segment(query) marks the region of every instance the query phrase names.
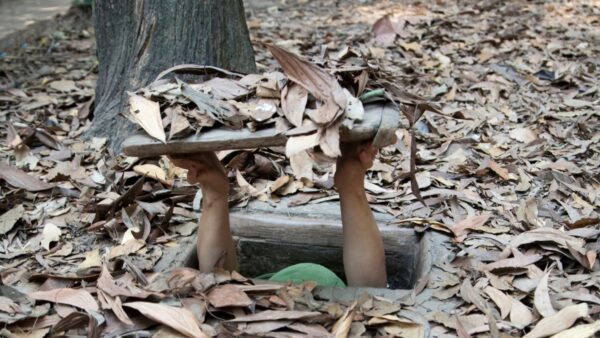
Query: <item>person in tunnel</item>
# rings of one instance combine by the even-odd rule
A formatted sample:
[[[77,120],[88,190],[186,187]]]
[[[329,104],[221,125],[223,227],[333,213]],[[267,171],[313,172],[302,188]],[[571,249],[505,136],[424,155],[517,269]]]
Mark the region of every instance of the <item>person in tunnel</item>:
[[[341,144],[342,156],[338,157],[334,179],[334,184],[339,194],[343,229],[343,263],[348,286],[385,287],[387,282],[383,242],[373,214],[369,206],[364,186],[364,179],[367,171],[372,165],[378,150],[371,142]],[[199,184],[202,194],[202,212],[199,223],[197,242],[197,250],[200,272],[210,272],[218,268],[223,268],[230,271],[236,270],[237,266],[236,250],[229,224],[229,209],[228,205],[229,183],[226,172],[214,152],[203,152],[185,157],[171,157],[172,163],[188,170],[187,178],[190,184]],[[313,280],[324,286],[345,286],[344,282],[330,270],[320,265],[309,263],[301,263],[284,269],[269,276],[270,280],[285,282],[289,281],[298,282]]]

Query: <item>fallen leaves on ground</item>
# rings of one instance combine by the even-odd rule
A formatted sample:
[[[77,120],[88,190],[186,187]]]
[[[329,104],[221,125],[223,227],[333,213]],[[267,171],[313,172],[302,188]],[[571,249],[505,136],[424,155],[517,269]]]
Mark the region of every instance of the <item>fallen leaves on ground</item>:
[[[158,322],[166,325],[182,333],[186,336],[192,338],[198,338],[209,337],[200,329],[192,312],[184,308],[176,308],[171,306],[146,302],[131,302],[123,304],[123,306],[137,310],[145,316]]]
[[[62,304],[68,304],[85,310],[94,311],[98,311],[99,307],[96,301],[88,291],[81,289],[61,288],[45,291],[39,291],[28,294],[28,298],[35,300],[39,300]]]
[[[263,287],[226,274],[202,274],[192,269],[174,274],[152,271],[167,253],[192,237],[202,195],[184,182],[185,172],[173,166],[167,158],[142,159],[113,155],[106,147],[106,139],[82,137],[90,125],[97,66],[89,17],[64,19],[57,28],[0,58],[0,135],[4,140],[0,149],[0,278],[0,318],[9,332],[45,335],[51,326],[77,336],[101,327],[105,335],[114,336],[156,329],[159,322],[174,329],[199,330],[208,336],[252,334],[314,336],[336,333],[371,337],[426,331],[433,337],[466,336],[520,336],[589,337],[599,332],[598,239],[600,232],[600,177],[598,63],[599,6],[581,1],[564,2],[473,1],[401,4],[322,1],[280,4],[248,14],[252,40],[275,45],[327,70],[338,82],[352,86],[351,96],[317,92],[304,81],[277,71],[280,66],[263,45],[256,45],[260,75],[235,80],[219,77],[190,87],[213,98],[198,97],[204,108],[215,98],[227,102],[251,95],[261,98],[236,108],[247,117],[246,127],[273,125],[294,137],[310,137],[288,161],[283,147],[219,152],[232,180],[232,208],[246,206],[252,197],[270,204],[285,203],[290,207],[336,199],[330,176],[317,169],[326,163],[307,147],[328,137],[318,122],[317,104],[335,104],[348,117],[361,118],[358,104],[381,99],[381,91],[369,87],[369,78],[378,79],[394,101],[405,102],[401,129],[396,132],[398,142],[383,149],[367,176],[371,209],[395,218],[394,224],[423,233],[434,231],[445,237],[444,250],[410,297],[380,305],[380,297],[367,297],[345,316],[350,304],[306,298],[314,294],[298,286]],[[162,123],[172,140],[214,126],[214,121],[199,113],[199,106],[188,99],[186,109],[162,107]],[[153,318],[155,307],[186,311],[184,316]],[[228,111],[210,111],[230,127],[237,126]],[[440,104],[440,112],[416,110],[431,100]],[[417,172],[412,183],[410,151],[414,147]],[[167,83],[161,93],[177,92],[177,83]],[[142,302],[151,306],[139,311],[125,305]],[[412,184],[419,187],[424,204],[411,193]]]

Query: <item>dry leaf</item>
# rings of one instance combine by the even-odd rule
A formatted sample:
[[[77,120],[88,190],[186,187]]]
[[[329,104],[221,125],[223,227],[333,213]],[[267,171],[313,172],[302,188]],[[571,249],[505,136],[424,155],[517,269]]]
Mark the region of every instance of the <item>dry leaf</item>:
[[[246,192],[252,196],[258,196],[261,192],[249,183],[243,176],[239,170],[236,170],[236,179],[239,187],[246,191]]]
[[[489,165],[490,169],[491,169],[503,179],[508,180],[512,178],[510,173],[506,169],[496,162],[490,159]]]
[[[500,309],[501,317],[502,319],[506,318],[509,314],[511,310],[512,306],[512,298],[506,295],[502,292],[495,288],[490,286],[489,286],[484,289],[486,293],[498,307]]]
[[[249,322],[269,320],[280,320],[284,319],[295,320],[303,319],[318,316],[322,313],[318,312],[310,311],[296,311],[274,310],[266,310],[261,312],[253,314],[245,315],[229,320],[231,322]]]
[[[490,169],[503,179],[506,180],[513,179],[511,178],[516,178],[516,176],[510,174],[507,169],[506,169],[499,164],[488,157],[486,157],[481,164],[480,167],[477,172],[478,175],[482,175],[484,174],[479,172],[488,168]]]
[[[346,98],[341,87],[335,78],[322,69],[311,63],[302,59],[296,55],[274,45],[268,45],[269,50],[281,66],[285,74],[293,81],[303,87],[319,100],[324,102],[331,98],[338,104],[340,108],[345,109]]]
[[[148,134],[166,144],[166,137],[160,113],[160,108],[158,103],[147,99],[142,96],[134,94],[130,94],[129,102],[130,104],[130,115],[128,115],[132,120],[134,122],[140,125]]]
[[[456,330],[459,338],[472,338],[472,337],[467,331],[458,316],[456,316]]]
[[[240,129],[242,126],[242,122],[243,118],[239,115],[237,109],[231,104],[225,101],[216,99],[210,95],[200,91],[195,90],[192,86],[176,78],[177,81],[180,86],[182,94],[197,106],[202,115],[207,115],[210,119],[218,121],[221,123],[234,129]]]
[[[396,37],[396,33],[392,24],[390,20],[389,16],[386,15],[376,21],[373,25],[372,30],[375,36],[376,41],[383,46],[387,46],[392,45]]]
[[[184,338],[187,336],[183,334],[182,334],[171,328],[166,326],[160,325],[155,332],[151,337],[154,338]]]
[[[39,300],[74,306],[89,311],[98,311],[99,309],[98,305],[95,300],[88,291],[82,289],[64,288],[52,289],[54,290],[32,292],[27,295],[30,299]]]
[[[583,247],[585,244],[584,240],[571,236],[559,230],[550,228],[543,228],[539,229],[536,229],[521,233],[518,235],[513,237],[503,252],[504,258],[509,256],[512,248],[517,248],[522,245],[539,242],[553,242],[566,249],[570,246],[572,248],[583,254],[585,254]]]
[[[35,135],[38,140],[49,148],[55,150],[59,150],[63,147],[62,143],[57,140],[56,137],[49,132],[44,129],[40,128],[36,128],[35,131]]]
[[[303,122],[304,112],[307,103],[308,97],[308,92],[301,86],[295,83],[291,83],[283,89],[282,94],[281,107],[284,114],[288,121],[297,127],[301,127]]]
[[[61,231],[55,224],[51,223],[46,223],[46,224],[43,229],[42,234],[41,244],[44,249],[49,250],[50,248],[50,243],[53,242],[59,241],[62,232]]]
[[[369,53],[372,58],[377,59],[381,59],[385,57],[385,52],[387,51],[383,48],[372,46],[370,46],[369,49]]]
[[[90,251],[89,251],[85,254],[85,258],[83,262],[78,265],[78,271],[82,271],[95,267],[101,267],[102,263],[98,248],[95,249]]]
[[[22,310],[19,305],[9,298],[4,296],[0,296],[0,311],[6,312],[7,313],[11,315],[22,312]]]
[[[595,104],[593,102],[585,101],[586,100],[570,99],[565,99],[564,102],[564,104],[568,106],[574,108],[578,108],[591,107]]]
[[[169,135],[169,139],[172,139],[183,133],[188,130],[191,126],[186,117],[177,109],[173,109],[172,111]]]
[[[294,322],[294,323],[288,326],[290,328],[296,331],[305,333],[306,334],[311,337],[327,337],[329,336],[329,332],[324,328],[320,325],[316,324],[306,324],[298,322]]]
[[[340,135],[339,124],[335,124],[330,126],[325,129],[321,129],[317,134],[319,135],[319,145],[324,154],[332,158],[336,158],[341,156],[340,143]]]
[[[192,234],[198,227],[198,224],[195,222],[186,222],[186,223],[175,226],[170,226],[169,229],[176,233],[177,233],[183,236],[188,236]]]
[[[513,325],[519,328],[524,328],[531,324],[533,320],[533,316],[531,312],[528,307],[527,307],[521,302],[519,300],[513,299],[511,309],[510,316],[510,320]]]
[[[62,257],[71,255],[71,254],[73,250],[73,246],[71,243],[67,242],[68,243],[61,244],[59,249],[48,256],[49,257]]]
[[[356,84],[357,82],[358,87],[356,92],[356,96],[358,96],[362,95],[366,88],[369,79],[369,75],[367,71],[363,70],[355,79]]]
[[[423,54],[422,46],[418,42],[414,41],[416,42],[407,43],[401,42],[399,45],[404,49],[408,51],[414,51],[416,54],[421,55]]]
[[[519,219],[523,219],[520,215],[521,209],[527,223],[533,227],[543,227],[543,222],[538,216],[539,211],[536,198],[531,197],[523,201],[519,206]]]
[[[137,226],[134,228],[131,228],[127,229],[123,235],[123,239],[122,237],[121,242],[122,245],[126,243],[131,240],[135,240],[135,236],[133,235],[133,231],[135,228],[138,233],[139,229]],[[122,217],[125,219],[125,216]]]
[[[0,235],[4,235],[12,229],[16,223],[23,215],[25,210],[22,204],[20,204],[6,212],[0,216]]]
[[[347,118],[354,120],[362,120],[364,116],[365,111],[362,102],[357,98],[352,95],[348,90],[344,88],[343,91],[346,96],[347,100],[345,112]]]
[[[207,299],[211,305],[216,308],[229,307],[247,307],[253,304],[253,302],[244,291],[242,291],[238,288],[232,285],[224,285],[222,286],[218,286],[212,289],[207,295]]]
[[[291,157],[300,153],[306,150],[312,149],[315,146],[319,144],[319,133],[314,133],[314,134],[292,137],[288,138],[286,145],[286,156]]]
[[[552,336],[551,338],[585,338],[592,337],[596,332],[600,331],[600,320],[594,322],[590,324],[585,324],[579,325],[573,328],[563,331]]]
[[[475,229],[479,228],[485,224],[492,215],[488,213],[482,213],[484,214],[477,215],[466,219],[456,224],[450,228],[459,241],[463,241],[466,231],[470,229]]]
[[[549,295],[548,282],[549,272],[544,274],[535,290],[534,297],[534,304],[537,311],[544,317],[548,317],[554,315],[556,312],[552,306]]]
[[[338,108],[340,106],[330,99],[323,104],[318,105],[316,109],[306,109],[306,115],[316,124],[320,126],[327,127],[333,122],[339,120],[338,117],[346,110]],[[345,96],[342,91],[343,96],[345,101]]]
[[[263,122],[269,120],[277,111],[276,101],[269,99],[260,99],[256,101],[243,102],[231,101],[232,105],[239,109],[240,113],[251,118],[255,121],[259,122]]]
[[[109,259],[113,259],[117,257],[124,256],[131,254],[136,252],[142,248],[146,245],[146,241],[139,239],[134,240],[130,240],[123,244],[111,248],[109,255]]]
[[[250,92],[245,86],[241,85],[238,81],[230,79],[217,77],[213,77],[213,78],[198,85],[191,85],[194,89],[200,89],[195,86],[203,87],[207,88],[216,98],[227,100],[234,100],[245,96],[249,94]]]
[[[243,324],[243,332],[247,334],[263,334],[277,330],[286,327],[292,323],[292,321],[264,321],[260,322],[248,323]]]
[[[410,324],[406,323],[398,323],[396,322],[389,325],[384,326],[385,331],[395,337],[418,338],[425,337],[423,328],[421,325],[414,323]]]
[[[106,266],[107,265],[103,265],[100,276],[97,281],[97,287],[107,294],[113,297],[122,296],[129,297],[142,298],[146,298],[152,295],[157,297],[161,297],[160,293],[155,293],[142,290],[138,288],[134,285],[123,285],[123,283],[119,281],[115,281]]]
[[[283,175],[276,179],[271,185],[269,189],[273,193],[277,192],[280,189],[286,185],[287,185],[290,180],[290,177],[286,175]]]
[[[584,303],[581,304],[568,306],[562,309],[554,315],[541,319],[531,331],[523,337],[525,338],[537,338],[546,337],[563,331],[569,328],[580,318],[588,316],[588,305]]]
[[[395,337],[420,338],[425,336],[424,329],[422,325],[399,317],[394,315],[383,315],[379,316],[376,316],[370,319],[367,323],[367,325],[377,325],[384,324],[384,329],[391,335]]]
[[[145,316],[157,322],[166,325],[190,338],[209,338],[206,334],[202,332],[197,323],[193,314],[189,310],[182,308],[178,308],[162,304],[158,304],[146,302],[129,302],[122,305],[137,310]]]
[[[341,317],[337,321],[333,326],[331,335],[335,338],[347,338],[350,331],[351,326],[355,309],[357,305],[357,300],[351,305],[349,306]]]
[[[68,80],[57,80],[59,81],[54,81],[49,83],[49,86],[54,89],[58,91],[67,92],[74,91],[78,90],[77,86],[76,86],[74,81]]]
[[[481,295],[480,296],[479,290],[472,286],[469,279],[466,277],[461,285],[460,290],[460,296],[466,301],[471,303],[484,313],[489,311],[487,304]]]
[[[293,54],[273,45],[268,45],[269,50],[278,62],[289,79],[302,86],[316,98],[324,103],[323,107],[327,108],[319,112],[320,121],[326,124],[332,122],[345,110],[346,102],[346,97],[340,85],[334,77],[311,63],[304,60]]]
[[[25,150],[20,148],[28,148],[24,145],[22,145],[22,140],[20,136],[12,123],[8,122],[6,125],[6,143],[5,141],[6,146],[10,149],[15,149],[15,153],[18,149]]]
[[[540,260],[544,257],[535,253],[534,255],[521,255],[518,257],[511,258],[499,260],[488,264],[483,266],[482,269],[483,271],[500,272],[505,270],[509,270],[517,268],[523,268]]]
[[[134,325],[130,318],[127,314],[122,307],[122,303],[121,302],[120,297],[113,297],[98,289],[97,295],[103,309],[110,309],[120,321],[128,325]]]
[[[157,180],[162,183],[170,187],[173,185],[173,180],[168,180],[164,170],[158,166],[153,164],[144,164],[142,165],[138,165],[134,166],[133,170],[137,173],[143,176]]]
[[[290,165],[292,168],[295,177],[299,179],[304,178],[311,180],[313,179],[313,163],[312,159],[307,151],[302,151],[298,153],[289,157],[290,161]]]
[[[40,180],[33,176],[29,175],[23,171],[11,166],[0,163],[0,178],[5,180],[9,184],[15,187],[33,192],[42,191],[47,190],[53,188],[53,185]]]
[[[49,332],[51,328],[47,327],[48,328],[35,329],[30,332],[14,333],[9,336],[8,334],[6,338],[42,338],[46,337]]]
[[[509,133],[510,137],[520,142],[522,142],[526,144],[530,143],[537,139],[537,135],[530,129],[526,127],[522,127],[524,128],[518,128],[512,129]]]

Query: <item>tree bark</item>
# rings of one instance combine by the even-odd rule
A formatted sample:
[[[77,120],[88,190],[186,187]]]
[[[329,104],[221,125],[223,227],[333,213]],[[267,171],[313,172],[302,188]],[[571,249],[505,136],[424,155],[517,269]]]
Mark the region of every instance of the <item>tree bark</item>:
[[[162,71],[170,67],[181,64],[211,65],[243,73],[255,72],[254,56],[246,24],[242,0],[96,0],[93,9],[99,65],[99,75],[97,83],[94,115],[88,135],[108,137],[112,150],[120,151],[122,141],[136,128],[122,114],[129,109],[127,91],[132,91],[148,84]]]

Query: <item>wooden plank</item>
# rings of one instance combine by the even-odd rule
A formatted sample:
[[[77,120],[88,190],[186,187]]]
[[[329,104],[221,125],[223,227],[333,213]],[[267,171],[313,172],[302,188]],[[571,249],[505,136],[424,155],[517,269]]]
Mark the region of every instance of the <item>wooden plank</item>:
[[[277,135],[274,128],[257,131],[253,133],[246,129],[236,131],[230,130],[215,129],[196,135],[181,139],[176,139],[163,143],[142,133],[134,135],[126,139],[123,143],[123,150],[126,155],[140,157],[151,157],[163,155],[188,154],[205,151],[213,151],[231,149],[242,149],[285,145],[286,139],[285,135]]]
[[[186,138],[171,140],[163,143],[141,132],[130,137],[123,142],[123,150],[126,155],[140,157],[150,157],[173,154],[189,154],[204,151],[212,151],[234,149],[247,149],[261,147],[284,146],[288,138],[284,135],[277,133],[274,127],[251,132],[247,129],[237,130],[213,129]],[[343,142],[360,141],[373,139],[378,132],[380,125],[384,122],[386,130],[395,128],[391,124],[397,123],[396,129],[399,125],[399,113],[392,105],[378,104],[365,105],[365,115],[363,121],[356,123],[350,130],[342,126],[340,138]]]
[[[400,123],[400,114],[381,114],[380,124],[377,130],[376,134],[373,139],[373,143],[376,147],[381,148],[391,144],[395,136],[395,133]],[[383,108],[385,110],[397,111],[395,108],[395,103],[391,102],[386,102]]]

